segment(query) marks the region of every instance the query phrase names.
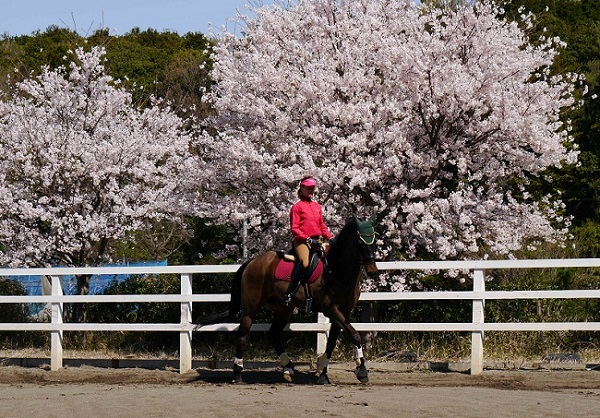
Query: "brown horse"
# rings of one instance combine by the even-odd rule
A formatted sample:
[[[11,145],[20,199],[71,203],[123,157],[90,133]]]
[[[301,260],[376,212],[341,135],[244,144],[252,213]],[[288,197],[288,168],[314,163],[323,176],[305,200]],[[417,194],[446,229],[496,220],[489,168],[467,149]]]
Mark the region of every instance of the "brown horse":
[[[237,332],[236,347],[233,369],[234,373],[234,382],[242,382],[243,357],[249,331],[258,312],[264,304],[268,304],[274,313],[272,324],[268,333],[269,340],[275,349],[284,370],[284,378],[291,383],[294,372],[293,365],[286,352],[281,337],[282,331],[289,321],[295,307],[300,308],[305,306],[306,289],[313,298],[313,310],[320,311],[332,321],[324,354],[319,357],[317,364],[320,373],[318,383],[323,384],[330,383],[327,373],[327,368],[341,330],[345,331],[355,346],[354,354],[357,363],[356,376],[363,383],[368,382],[368,373],[362,351],[362,343],[360,335],[350,323],[348,318],[360,295],[360,274],[363,269],[369,277],[377,272],[373,248],[375,239],[374,224],[375,216],[362,222],[354,217],[345,225],[324,256],[324,270],[317,280],[299,288],[294,297],[291,306],[286,306],[282,301],[288,285],[287,281],[277,280],[274,273],[282,257],[281,253],[268,251],[244,263],[236,273],[233,280],[229,316],[234,317],[241,313],[240,325]]]

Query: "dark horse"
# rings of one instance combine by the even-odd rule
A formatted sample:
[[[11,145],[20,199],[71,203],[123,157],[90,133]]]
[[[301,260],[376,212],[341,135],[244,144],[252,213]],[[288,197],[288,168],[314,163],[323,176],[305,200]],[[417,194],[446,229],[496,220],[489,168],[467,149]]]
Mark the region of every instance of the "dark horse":
[[[274,272],[282,257],[281,253],[268,251],[244,263],[236,273],[233,280],[229,314],[232,318],[241,312],[240,325],[237,332],[236,349],[233,369],[234,373],[234,382],[242,382],[242,376],[244,349],[251,326],[258,312],[264,304],[268,304],[274,313],[272,324],[268,333],[269,340],[275,349],[284,370],[284,378],[291,382],[294,371],[293,365],[285,351],[281,336],[283,329],[288,323],[295,307],[305,307],[306,289],[313,298],[313,309],[323,312],[332,322],[326,346],[326,352],[318,358],[319,384],[330,383],[327,373],[327,368],[341,330],[345,330],[355,347],[354,353],[357,365],[356,376],[363,383],[368,382],[368,373],[362,351],[362,343],[360,335],[349,322],[349,316],[360,296],[360,274],[363,269],[370,276],[377,272],[373,248],[375,239],[374,224],[375,216],[369,219],[361,221],[354,217],[345,225],[324,256],[324,271],[318,278],[306,287],[301,286],[294,296],[291,307],[283,304],[283,297],[289,282],[274,279]]]

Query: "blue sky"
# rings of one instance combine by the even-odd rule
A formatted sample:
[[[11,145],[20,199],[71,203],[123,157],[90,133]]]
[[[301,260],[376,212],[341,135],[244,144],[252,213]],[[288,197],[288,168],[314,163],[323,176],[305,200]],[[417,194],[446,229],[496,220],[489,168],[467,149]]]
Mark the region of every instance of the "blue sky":
[[[201,32],[209,35],[210,27],[215,32],[220,32],[222,25],[226,25],[229,32],[239,33],[228,19],[236,16],[237,9],[248,15],[244,5],[257,6],[275,4],[278,0],[91,0],[2,0],[0,8],[0,34],[7,34],[11,36],[30,35],[37,30],[43,31],[51,25],[68,28],[86,36],[101,28],[109,29],[111,34],[120,35],[130,31],[134,26],[143,30],[151,28],[161,32],[167,30],[183,34],[190,32]]]

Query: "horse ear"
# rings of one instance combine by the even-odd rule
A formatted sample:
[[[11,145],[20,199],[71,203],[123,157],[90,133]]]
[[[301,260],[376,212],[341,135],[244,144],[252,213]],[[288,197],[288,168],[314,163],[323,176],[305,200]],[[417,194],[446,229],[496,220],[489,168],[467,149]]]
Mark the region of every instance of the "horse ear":
[[[375,224],[377,220],[377,214],[372,214],[370,218],[369,217],[369,221],[373,224]]]

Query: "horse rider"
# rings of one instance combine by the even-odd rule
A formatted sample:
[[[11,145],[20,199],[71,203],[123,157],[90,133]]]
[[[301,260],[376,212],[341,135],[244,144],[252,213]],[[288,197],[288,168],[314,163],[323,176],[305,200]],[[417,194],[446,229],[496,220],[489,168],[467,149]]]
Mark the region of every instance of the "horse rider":
[[[305,280],[308,273],[310,250],[311,244],[322,239],[330,240],[332,235],[324,221],[321,205],[312,199],[317,185],[316,179],[310,175],[301,179],[297,193],[299,200],[290,208],[290,218],[291,230],[293,237],[293,248],[298,260],[300,260],[293,270],[291,280],[284,297],[284,301],[285,305],[290,306],[292,297],[301,283]]]

